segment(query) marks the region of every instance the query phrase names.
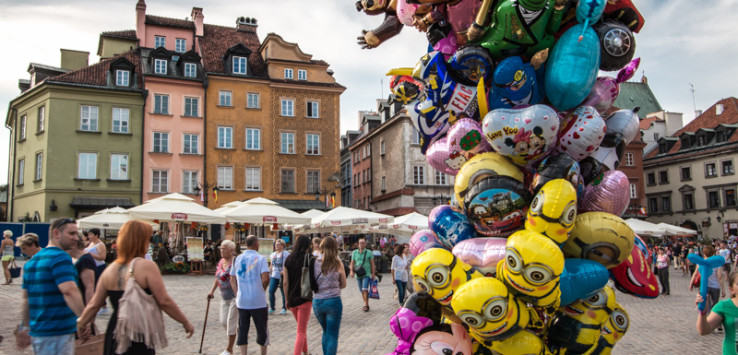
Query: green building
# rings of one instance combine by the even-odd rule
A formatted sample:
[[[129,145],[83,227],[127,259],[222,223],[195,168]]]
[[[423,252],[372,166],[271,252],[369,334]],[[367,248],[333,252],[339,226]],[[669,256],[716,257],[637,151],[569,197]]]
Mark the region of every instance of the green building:
[[[141,203],[141,170],[144,93],[140,70],[138,50],[132,50],[87,66],[89,52],[62,50],[61,68],[31,63],[29,67],[30,80],[19,80],[20,95],[9,103],[5,126],[12,131],[9,149],[8,196],[8,221],[28,220],[47,221],[53,218],[64,216],[79,218],[104,208],[117,206],[130,207]]]

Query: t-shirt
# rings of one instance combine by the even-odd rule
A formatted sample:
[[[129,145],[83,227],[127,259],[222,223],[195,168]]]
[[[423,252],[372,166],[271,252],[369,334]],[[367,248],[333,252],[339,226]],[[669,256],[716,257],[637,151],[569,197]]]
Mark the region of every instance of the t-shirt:
[[[405,256],[395,255],[392,260],[391,268],[394,272],[395,280],[406,282],[408,281],[408,275],[407,268],[408,262]]]
[[[722,249],[718,251],[719,256],[720,255],[723,256],[726,261],[726,263],[729,263],[729,260],[731,260],[730,255],[731,254],[729,249]]]
[[[281,279],[281,273],[283,269],[285,260],[290,254],[288,251],[284,250],[281,253],[273,252],[270,257],[272,265],[271,278]]]
[[[236,277],[238,288],[238,293],[236,299],[237,308],[242,309],[258,309],[267,307],[265,292],[262,282],[261,274],[270,272],[266,258],[253,250],[247,250],[236,258],[232,270],[232,275]]]
[[[738,318],[738,309],[731,298],[718,302],[712,309],[713,312],[723,317],[723,323],[725,334],[723,341],[723,355],[735,355],[738,353],[736,350],[736,321]]]
[[[359,253],[359,249],[355,249],[352,253],[352,259],[354,262],[354,266],[355,270],[359,268],[363,267],[366,272],[365,277],[371,277],[371,261],[374,257],[373,253],[366,248],[363,253]],[[362,277],[357,277],[358,278],[364,278]]]
[[[230,280],[232,265],[229,263],[224,263],[225,259],[222,259],[217,265],[215,274],[218,284],[222,299],[227,300],[234,299],[235,295],[231,285]]]
[[[657,256],[657,266],[659,269],[668,268],[669,262],[668,256],[664,254]]]
[[[325,299],[339,297],[341,292],[340,283],[340,270],[324,273],[322,271],[322,260],[317,259],[314,263],[314,275],[319,290],[313,294],[313,299]]]
[[[80,257],[74,265],[77,275],[77,283],[83,298],[84,303],[87,304],[88,300],[84,297],[86,296],[85,292],[86,290],[81,278],[82,271],[85,269],[90,269],[95,276],[96,264],[94,259],[89,253],[85,253]]]
[[[67,281],[76,281],[76,273],[70,256],[58,247],[46,247],[40,251],[24,265],[23,280],[23,289],[27,290],[28,296],[30,323],[30,336],[34,337],[64,335],[74,333],[76,329],[76,315],[67,305],[61,292],[57,286]]]

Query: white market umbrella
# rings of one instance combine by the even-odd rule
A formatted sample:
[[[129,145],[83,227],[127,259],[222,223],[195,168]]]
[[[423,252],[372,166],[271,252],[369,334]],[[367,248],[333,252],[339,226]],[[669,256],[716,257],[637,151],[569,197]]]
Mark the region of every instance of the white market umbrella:
[[[385,224],[394,222],[394,217],[378,213],[340,206],[312,219],[309,225],[297,231],[297,233],[320,233],[324,232],[347,233],[359,233],[363,231],[369,231],[371,225]]]
[[[646,235],[656,237],[662,237],[664,234],[664,230],[659,226],[655,224],[645,221],[634,218],[630,218],[625,221],[637,235]]]
[[[226,220],[224,216],[202,205],[191,198],[177,193],[173,193],[154,199],[150,200],[141,205],[128,209],[131,216],[138,219],[185,222],[192,222],[216,224],[224,224]]]
[[[325,213],[325,211],[322,211],[314,209],[311,209],[300,214],[302,215],[311,218],[311,219],[319,216]]]
[[[224,214],[228,222],[256,224],[301,224],[310,223],[311,219],[286,208],[282,207],[277,203],[267,199],[261,198],[255,198],[244,202],[238,206],[224,212]]]
[[[229,211],[243,204],[243,202],[239,201],[233,201],[228,203],[227,203],[216,209],[214,211],[221,214],[225,214],[225,212]]]
[[[381,224],[375,229],[379,233],[385,233],[409,237],[421,230],[429,230],[428,219],[429,217],[413,211],[412,213],[401,216],[395,218],[393,223],[385,224]],[[374,232],[375,228],[372,229]]]
[[[94,228],[107,229],[120,229],[126,222],[137,219],[132,217],[126,209],[119,207],[114,207],[95,212],[94,214],[77,220],[78,227],[86,229]],[[148,221],[143,221],[150,224],[154,229],[158,229],[158,224],[155,224]]]
[[[665,223],[660,223],[656,225],[663,229],[665,235],[670,236],[675,236],[696,235],[697,231],[690,229],[677,226]]]
[[[297,232],[298,231],[304,230],[304,226],[309,226],[309,222],[304,224],[285,224],[281,226],[282,230],[291,231]],[[300,214],[311,219],[312,219],[325,213],[326,212],[314,209],[309,210],[301,213]]]

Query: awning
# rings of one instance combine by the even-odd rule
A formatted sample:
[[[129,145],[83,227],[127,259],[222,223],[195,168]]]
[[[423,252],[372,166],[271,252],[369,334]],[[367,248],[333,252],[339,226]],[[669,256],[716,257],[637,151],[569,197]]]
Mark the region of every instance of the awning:
[[[135,206],[132,202],[130,198],[120,198],[98,197],[75,197],[70,204],[73,209],[98,210],[106,208],[117,207],[129,208]]]
[[[276,199],[272,199],[272,201],[277,202],[280,206],[299,213],[307,211],[311,209],[322,210],[326,210],[325,201],[315,201],[314,199],[306,200],[298,200]]]

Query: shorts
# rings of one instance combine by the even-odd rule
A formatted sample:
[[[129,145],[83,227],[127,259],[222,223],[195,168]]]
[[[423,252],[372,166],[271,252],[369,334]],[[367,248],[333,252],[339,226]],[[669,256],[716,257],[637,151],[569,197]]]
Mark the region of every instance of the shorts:
[[[228,300],[221,300],[220,315],[220,321],[223,326],[226,330],[228,335],[232,336],[237,334],[238,318],[239,313],[236,305],[235,298]]]
[[[35,354],[47,354],[70,355],[74,355],[75,345],[74,333],[70,334],[54,336],[31,337],[32,348]]]
[[[368,292],[369,288],[369,285],[370,277],[366,276],[365,277],[359,278],[356,279],[358,284],[359,291],[361,292],[366,291]]]
[[[3,255],[1,260],[4,261],[12,261],[14,259],[14,255]]]
[[[240,346],[248,344],[248,334],[252,317],[253,317],[256,330],[256,344],[263,346],[269,345],[267,322],[268,316],[268,307],[258,309],[238,309],[239,318],[238,321],[238,335],[236,344]]]

